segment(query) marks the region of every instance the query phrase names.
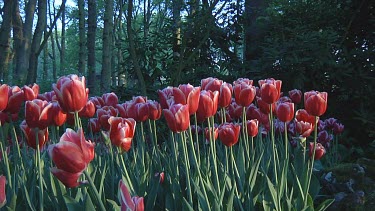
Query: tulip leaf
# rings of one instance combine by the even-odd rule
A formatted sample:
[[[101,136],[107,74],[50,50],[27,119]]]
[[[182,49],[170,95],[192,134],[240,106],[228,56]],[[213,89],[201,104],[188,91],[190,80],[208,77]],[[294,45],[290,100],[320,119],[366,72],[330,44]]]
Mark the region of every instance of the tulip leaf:
[[[66,195],[64,195],[64,199],[66,206],[68,209],[68,211],[82,210],[83,208],[81,204],[75,199],[70,196]]]
[[[197,191],[198,197],[199,205],[203,207],[203,210],[210,210],[209,207],[209,203],[208,198],[206,199],[202,192],[200,187],[197,184],[198,181],[199,183],[199,179],[197,182],[194,180],[192,180],[192,182],[195,188],[196,193]],[[204,188],[203,186],[202,188]]]
[[[14,192],[11,198],[11,201],[9,202],[7,206],[7,210],[11,211],[12,210],[16,210],[17,200],[17,196]]]
[[[335,200],[336,199],[328,199],[326,200],[320,204],[316,210],[319,211],[323,211],[327,209]]]
[[[107,198],[107,202],[108,202],[110,206],[110,210],[116,211],[120,211],[121,209],[121,208],[115,201],[108,199]]]
[[[234,192],[235,188],[233,187],[229,196],[228,200],[226,204],[226,210],[229,211],[233,210],[233,206]]]
[[[273,184],[269,178],[270,177],[266,176],[267,180],[268,189],[269,189],[273,202],[273,204],[277,209],[278,205],[278,197],[276,189],[275,189]]]
[[[35,208],[33,204],[32,202],[31,204],[31,202],[28,191],[26,185],[21,186],[23,187],[23,191],[26,198],[27,204],[28,202],[29,207],[31,210],[35,210]]]
[[[94,206],[90,196],[90,194],[86,194],[86,196],[84,204],[84,210],[86,211],[90,211],[95,210],[95,206]]]
[[[189,201],[188,203],[185,197],[183,197],[183,200],[184,208],[187,208],[187,210],[192,211],[194,211],[193,207],[189,204]]]

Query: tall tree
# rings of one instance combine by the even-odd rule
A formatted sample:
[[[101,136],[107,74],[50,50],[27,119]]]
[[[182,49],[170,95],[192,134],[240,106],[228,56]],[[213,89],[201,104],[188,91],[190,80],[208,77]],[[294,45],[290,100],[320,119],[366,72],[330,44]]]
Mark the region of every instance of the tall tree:
[[[5,80],[4,79],[4,74],[5,76],[8,70],[8,65],[10,61],[10,56],[11,52],[10,45],[10,35],[12,22],[11,18],[12,8],[12,0],[5,0],[4,3],[2,10],[3,10],[2,21],[0,29],[0,82]]]
[[[96,0],[88,0],[88,19],[87,46],[87,60],[88,78],[87,83],[91,93],[95,94],[98,91],[96,83],[96,66],[95,45],[96,36],[97,22],[97,17]]]
[[[104,23],[103,34],[103,52],[102,59],[101,84],[101,92],[110,92],[111,78],[112,64],[111,64],[113,45],[113,24],[114,4],[113,0],[106,0],[105,3]]]
[[[85,46],[86,48],[85,39],[85,12],[84,8],[85,4],[84,0],[78,0],[78,7],[79,25],[79,50],[78,67],[78,71],[82,76],[85,72]]]

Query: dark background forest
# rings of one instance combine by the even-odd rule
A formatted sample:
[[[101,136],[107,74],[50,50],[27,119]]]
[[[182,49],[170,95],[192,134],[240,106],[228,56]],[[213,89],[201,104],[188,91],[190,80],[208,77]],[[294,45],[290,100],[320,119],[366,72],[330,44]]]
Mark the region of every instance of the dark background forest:
[[[284,81],[282,88],[285,93],[294,88],[304,91],[315,90],[328,92],[328,111],[324,116],[338,118],[346,127],[345,137],[342,141],[349,146],[368,146],[375,138],[375,85],[374,81],[375,33],[374,1],[368,0],[225,0],[163,0],[72,0],[68,1],[44,0],[0,0],[0,76],[1,84],[18,85],[37,83],[41,86],[41,92],[49,91],[58,77],[72,73],[85,76],[91,96],[113,91],[124,101],[129,99],[134,95],[146,95],[152,99],[156,99],[156,91],[170,85],[175,86],[184,83],[199,85],[201,79],[208,77],[216,77],[230,83],[240,77],[256,80],[271,77]],[[358,148],[357,152],[360,156],[362,151]]]

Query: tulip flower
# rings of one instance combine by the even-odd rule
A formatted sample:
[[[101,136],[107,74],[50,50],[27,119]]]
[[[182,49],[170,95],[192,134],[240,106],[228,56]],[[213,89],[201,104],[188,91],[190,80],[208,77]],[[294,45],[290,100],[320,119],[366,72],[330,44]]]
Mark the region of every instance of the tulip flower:
[[[160,172],[154,174],[156,175],[153,176],[158,177],[159,177],[159,183],[162,184],[164,183],[165,175],[165,173],[163,172],[158,173]]]
[[[3,124],[8,123],[12,121],[12,122],[16,122],[18,118],[18,113],[12,114],[11,113],[11,118],[9,118],[9,114],[4,112],[1,112],[0,110],[0,119],[1,125],[5,125]]]
[[[58,102],[54,101],[52,103],[51,101],[51,106],[50,110],[52,121],[51,123],[55,125],[56,126],[61,126],[66,122],[67,118],[67,114],[63,112]]]
[[[101,97],[95,96],[97,97],[90,97],[90,98],[89,100],[93,102],[96,108],[97,109],[102,107],[105,106],[105,103],[102,97]]]
[[[8,102],[7,106],[3,111],[3,112],[12,114],[19,113],[21,106],[24,101],[24,92],[18,86],[14,86],[10,88],[8,94]]]
[[[215,92],[203,90],[200,94],[199,103],[197,113],[203,117],[206,118],[213,116],[216,114],[218,107],[218,99],[219,95],[218,91],[215,91]]]
[[[315,117],[307,113],[307,111],[303,109],[300,109],[296,111],[296,115],[295,118],[297,121],[301,121],[308,122],[312,124],[313,128],[315,127]]]
[[[150,120],[156,120],[160,119],[161,115],[161,107],[159,103],[155,101],[151,100],[149,100],[147,101],[148,109],[148,116]]]
[[[37,99],[45,100],[46,101],[50,102],[56,100],[57,100],[56,95],[54,91],[49,91],[51,92],[46,92],[42,94],[38,94]]]
[[[188,105],[177,104],[173,104],[169,109],[163,109],[164,116],[167,122],[167,124],[169,128],[172,132],[181,132],[187,130],[190,124],[190,117]]]
[[[9,89],[10,89],[8,85],[6,84],[4,84],[0,86],[0,111],[2,111],[7,107],[8,101],[8,97]]]
[[[104,105],[110,106],[114,106],[113,107],[117,104],[118,104],[118,98],[116,94],[112,92],[110,93],[106,93],[102,95],[102,99],[104,100]]]
[[[253,86],[249,84],[245,83],[241,82],[243,83],[235,83],[234,86],[233,91],[234,89],[234,96],[237,104],[241,106],[246,107],[250,105],[253,101],[256,95],[256,88]]]
[[[330,143],[333,139],[333,135],[328,133],[328,132],[324,130],[324,131],[319,132],[318,134],[318,138],[317,138],[319,143],[321,143],[323,145],[328,147],[330,144]]]
[[[327,108],[327,95],[329,95],[325,92],[310,91],[304,93],[304,102],[305,108],[308,113],[313,116],[320,116],[324,114]]]
[[[294,115],[294,103],[285,102],[283,103],[278,103],[276,109],[276,115],[279,120],[283,122],[289,122],[293,119]]]
[[[110,125],[108,121],[109,118],[113,116],[114,117],[115,117],[119,114],[118,113],[117,109],[111,106],[103,106],[102,108],[98,109],[97,110],[97,116],[101,125],[104,130],[108,130],[110,129]]]
[[[329,118],[324,121],[325,127],[325,129],[331,130],[333,129],[335,124],[336,124],[338,120],[334,118]]]
[[[195,87],[189,84],[181,84],[183,85],[179,85],[178,89],[180,90],[184,93],[186,104],[188,104],[189,108],[189,113],[190,115],[195,114],[198,108],[200,93],[201,90],[200,87]],[[174,96],[179,96],[174,92],[178,92],[177,88],[173,88]],[[182,99],[181,101],[183,101]]]
[[[149,111],[148,104],[145,102],[136,103],[138,102],[132,102],[127,108],[126,112],[128,117],[131,118],[132,118],[138,122],[143,122],[147,120],[148,118]]]
[[[219,96],[219,100],[218,104],[220,108],[224,108],[228,107],[231,103],[232,102],[232,98],[233,88],[231,84],[229,83],[223,82],[220,88]]]
[[[0,208],[2,208],[6,203],[6,192],[5,188],[6,184],[6,177],[3,175],[1,175],[0,178]]]
[[[123,181],[124,180],[120,180],[119,185],[119,200],[121,203],[121,210],[128,211],[143,211],[144,209],[144,199],[145,198],[136,196],[132,197],[131,196],[128,189]]]
[[[45,144],[48,140],[48,128],[42,129],[30,128],[27,124],[25,120],[21,122],[20,127],[24,134],[26,138],[26,142],[28,145],[29,146],[34,149],[37,149],[36,137],[36,133],[38,134],[39,148],[40,149],[42,149]]]
[[[257,136],[258,132],[258,125],[259,123],[257,119],[253,119],[251,120],[247,120],[247,123],[246,121],[248,135],[251,137],[253,137]]]
[[[88,100],[86,104],[81,111],[78,112],[80,113],[78,113],[80,117],[89,118],[93,117],[95,115],[96,111],[96,107],[94,103],[90,100]]]
[[[241,118],[242,116],[243,109],[242,106],[239,105],[234,101],[229,105],[228,110],[229,114],[232,119],[236,119],[237,120]]]
[[[205,135],[206,143],[209,143],[210,139],[211,141],[212,131],[212,127],[210,131],[209,128],[205,128]],[[213,131],[214,135],[213,140],[214,142],[218,137],[218,128],[216,127],[214,127],[214,133]]]
[[[181,90],[174,90],[174,88],[170,86],[168,86],[162,90],[158,90],[159,100],[160,104],[162,109],[167,109],[171,106],[170,105],[176,104],[180,104],[185,105],[186,103],[186,98],[184,94]]]
[[[48,101],[43,101],[39,99],[35,99],[31,101],[26,101],[25,108],[25,118],[27,125],[31,128],[36,128],[36,127],[42,130],[49,126],[52,122],[52,117],[51,112],[52,104],[47,102]]]
[[[126,152],[130,150],[133,137],[134,137],[136,125],[136,121],[134,119],[130,118],[114,117],[110,117],[108,121],[110,125],[110,130],[109,135],[110,133],[110,139],[113,145],[118,146],[121,150],[126,151]]]
[[[59,102],[61,107],[64,111],[73,113],[81,111],[87,103],[89,90],[86,87],[85,81],[85,77],[83,75],[80,79],[77,75],[70,75],[68,76],[64,76],[58,79],[57,84],[53,84],[53,89]]]
[[[234,85],[241,84],[241,83],[249,85],[253,85],[253,80],[251,80],[247,78],[238,78],[235,82],[234,80]]]
[[[85,139],[84,134],[81,127],[76,133],[73,129],[68,128],[65,133],[61,137],[59,143],[55,144],[49,146],[48,151],[50,157],[56,166],[51,169],[52,174],[54,174],[65,186],[70,188],[78,186],[79,184],[77,180],[88,165],[94,158],[95,154],[94,149],[95,144]]]
[[[302,121],[295,121],[295,128],[296,132],[300,134],[300,136],[305,137],[305,138],[309,136],[310,136],[310,135],[313,130],[313,125],[311,123]]]
[[[282,81],[273,79],[274,78],[269,78],[271,79],[260,80],[258,81],[260,88],[260,93],[262,100],[268,104],[272,104],[276,102],[280,97],[280,96]]]
[[[24,93],[24,95],[25,101],[29,101],[33,100],[37,98],[39,93],[39,85],[38,85],[34,83],[31,87],[31,85],[29,86],[24,85],[22,89]]]
[[[258,97],[257,98],[257,104],[261,112],[265,114],[269,114],[270,112],[270,108],[269,104],[266,103],[262,98]],[[276,109],[276,103],[273,103],[272,106],[272,113],[275,113]]]
[[[319,143],[316,144],[315,155],[314,160],[320,160],[326,152],[325,148]],[[309,154],[310,158],[313,156],[314,144],[315,143],[310,142],[309,145]]]
[[[210,78],[202,79],[201,82],[201,90],[212,91],[212,92],[216,91],[220,91],[221,86],[223,83],[223,81],[216,78],[208,77]]]
[[[340,123],[336,123],[334,124],[333,133],[336,135],[341,134],[344,130],[344,125]]]
[[[293,103],[298,104],[301,102],[302,98],[302,93],[301,91],[297,89],[294,89],[288,92],[289,96]]]
[[[219,138],[223,144],[227,146],[227,147],[231,147],[232,146],[238,142],[241,127],[239,124],[229,123],[225,123],[219,126]]]

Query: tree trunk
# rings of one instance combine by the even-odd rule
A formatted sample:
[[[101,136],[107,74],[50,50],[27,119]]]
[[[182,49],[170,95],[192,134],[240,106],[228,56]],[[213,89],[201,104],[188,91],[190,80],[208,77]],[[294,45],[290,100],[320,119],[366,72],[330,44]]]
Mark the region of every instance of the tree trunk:
[[[95,48],[95,44],[97,23],[96,4],[96,0],[88,0],[88,19],[87,46],[87,63],[88,75],[87,86],[90,90],[90,94],[96,94],[98,91],[96,81],[96,65]]]
[[[14,0],[13,15],[13,23],[14,43],[16,52],[15,53],[16,58],[15,65],[14,78],[16,79],[15,83],[24,83],[24,82],[29,65],[30,48],[32,36],[32,31],[34,16],[37,0],[29,0],[26,5],[25,10],[25,23],[22,22],[22,19],[20,14],[19,3],[17,0]]]
[[[62,5],[64,5],[62,9],[61,20],[61,26],[62,24],[61,33],[61,44],[59,49],[60,51],[60,75],[65,75],[65,54],[66,44],[65,39],[66,39],[65,35],[66,21],[65,23],[66,13],[65,4]]]
[[[85,40],[85,19],[84,0],[78,0],[79,21],[79,53],[78,68],[78,72],[82,75],[84,75],[85,71],[85,45],[86,47]]]
[[[52,81],[58,80],[57,79],[57,69],[56,58],[56,54],[55,43],[53,34],[52,32],[50,36],[51,48],[52,54],[50,54],[50,55],[52,62],[52,67],[53,71],[52,72]],[[51,29],[52,31],[55,28],[52,23],[52,13],[50,1],[48,1],[49,16]],[[55,16],[54,18],[56,18]]]
[[[33,38],[30,51],[29,64],[28,72],[25,84],[31,84],[36,82],[37,75],[38,59],[39,54],[38,53],[39,49],[41,46],[41,42],[43,35],[44,30],[46,26],[47,6],[47,1],[45,0],[39,0],[38,3],[38,19]]]
[[[133,4],[133,0],[128,0],[128,6],[127,25],[127,30],[129,42],[129,49],[131,57],[133,61],[134,68],[136,72],[138,79],[138,83],[140,84],[141,94],[145,96],[147,95],[146,87],[143,75],[140,67],[138,61],[135,48],[134,37],[132,27],[132,18]]]
[[[181,31],[181,17],[180,13],[181,7],[181,1],[183,0],[178,0],[174,2],[173,1],[172,7],[174,28],[173,47],[172,45],[173,55],[173,60],[175,64],[176,69],[174,73],[170,75],[172,75],[171,81],[172,85],[173,85],[177,86],[179,81],[181,70],[182,72],[181,64],[182,56],[183,58],[181,47],[182,42]]]
[[[5,0],[4,2],[3,9],[2,22],[0,30],[0,84],[4,83],[4,75],[7,75],[9,62],[10,62],[10,56],[11,52],[10,45],[10,35],[12,22],[11,18],[12,8],[12,0]]]
[[[103,34],[103,50],[102,61],[101,82],[101,92],[108,92],[110,91],[111,79],[111,74],[112,66],[111,61],[113,45],[112,37],[113,35],[113,14],[114,4],[113,0],[106,0],[105,3],[104,23]]]

